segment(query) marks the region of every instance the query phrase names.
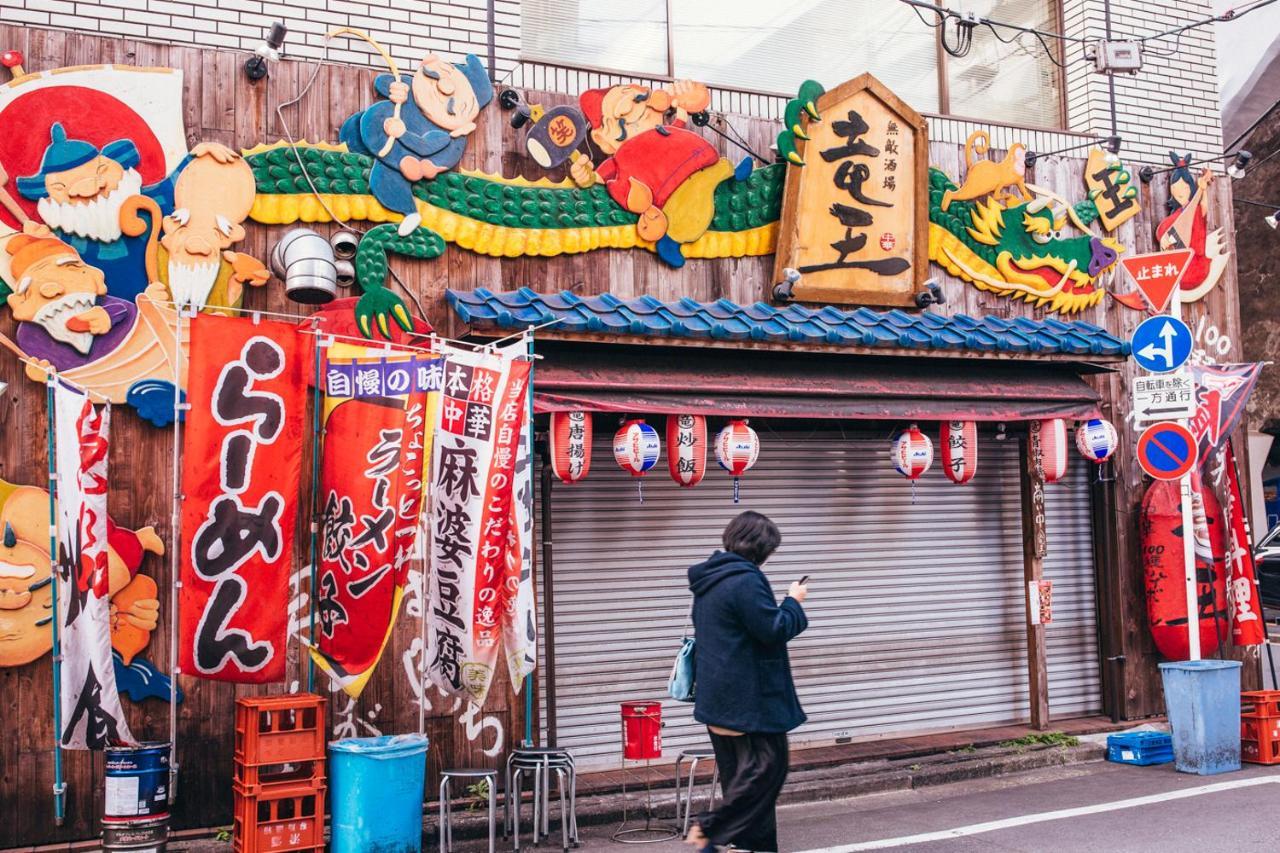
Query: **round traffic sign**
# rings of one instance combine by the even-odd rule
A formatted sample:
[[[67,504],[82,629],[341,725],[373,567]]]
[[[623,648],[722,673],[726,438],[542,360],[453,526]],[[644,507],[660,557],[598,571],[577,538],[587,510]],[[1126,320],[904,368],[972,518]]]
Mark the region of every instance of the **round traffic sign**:
[[[1135,331],[1131,341],[1132,355],[1140,367],[1154,373],[1170,372],[1182,366],[1189,359],[1193,346],[1193,337],[1188,325],[1179,319],[1166,315],[1156,315],[1142,322]]]
[[[1139,437],[1137,445],[1137,457],[1140,465],[1147,474],[1158,480],[1176,480],[1192,470],[1197,460],[1198,444],[1190,431],[1180,423],[1169,422],[1155,424],[1146,428]]]

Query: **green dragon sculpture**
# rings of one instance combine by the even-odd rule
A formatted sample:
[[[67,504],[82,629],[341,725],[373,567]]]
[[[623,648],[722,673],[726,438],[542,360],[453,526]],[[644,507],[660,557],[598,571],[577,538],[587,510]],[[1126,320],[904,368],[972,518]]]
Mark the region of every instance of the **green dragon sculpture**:
[[[399,216],[381,207],[369,192],[368,178],[373,159],[334,145],[301,143],[295,148],[281,142],[244,152],[255,176],[258,194],[250,218],[263,223],[354,221],[375,223],[362,240],[356,258],[357,283],[364,293],[357,308],[357,320],[364,334],[387,333],[390,321],[407,328],[408,314],[401,299],[385,287],[390,254],[423,259],[438,257],[449,242],[471,251],[496,257],[547,256],[606,248],[654,248],[636,235],[636,216],[615,203],[600,185],[581,190],[569,181],[514,179],[474,172],[447,172],[414,185],[423,225],[404,238],[395,232]],[[953,202],[946,213],[940,210],[940,195],[955,184],[938,169],[930,169],[930,259],[977,287],[1070,314],[1096,304],[1103,297],[1096,278],[1115,264],[1119,243],[1088,234],[1087,226],[1097,215],[1092,200],[1058,211],[1044,199],[1006,209],[994,201]],[[725,181],[715,190],[715,215],[708,232],[683,249],[687,258],[763,256],[774,252],[787,164],[777,163],[757,169],[746,182]],[[1084,232],[1083,236],[1064,236],[1068,221]]]

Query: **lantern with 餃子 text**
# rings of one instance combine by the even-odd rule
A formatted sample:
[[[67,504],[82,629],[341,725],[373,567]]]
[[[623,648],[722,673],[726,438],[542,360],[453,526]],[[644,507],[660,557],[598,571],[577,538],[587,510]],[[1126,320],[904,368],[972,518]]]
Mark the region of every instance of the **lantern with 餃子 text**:
[[[1075,440],[1078,451],[1086,458],[1100,466],[1109,461],[1117,449],[1119,440],[1117,430],[1109,421],[1102,419],[1090,419],[1077,423]],[[1101,467],[1099,469],[1099,481],[1103,480]]]
[[[760,449],[758,436],[745,420],[735,419],[723,428],[716,438],[715,451],[718,463],[734,477],[733,498],[735,504],[739,502],[739,477],[754,465],[758,457]]]
[[[941,442],[943,470],[948,479],[957,484],[967,483],[975,476],[977,464],[977,432],[976,423],[972,421],[945,421],[942,426]]]
[[[1068,451],[1066,423],[1063,419],[1046,419],[1029,422],[1029,452],[1042,473],[1045,484],[1057,482],[1066,476],[1068,461]]]
[[[661,444],[657,431],[642,419],[633,419],[625,422],[615,435],[613,445],[614,458],[620,466],[634,477],[640,478],[655,465],[659,457]],[[642,482],[637,480],[640,501],[643,502]]]
[[[668,462],[671,478],[682,487],[692,487],[700,483],[704,476],[706,467],[706,423],[703,415],[668,415],[666,425],[666,442],[668,450]]]
[[[553,474],[565,483],[572,484],[586,477],[590,467],[592,444],[592,422],[589,414],[581,411],[551,413],[550,417],[549,448]]]

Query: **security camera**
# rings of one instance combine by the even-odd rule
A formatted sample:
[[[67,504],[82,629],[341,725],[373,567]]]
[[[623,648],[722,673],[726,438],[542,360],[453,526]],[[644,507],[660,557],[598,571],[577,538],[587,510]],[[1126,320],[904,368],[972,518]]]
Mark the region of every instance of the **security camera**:
[[[927,308],[932,305],[942,305],[946,303],[946,298],[939,283],[936,279],[929,279],[925,284],[926,289],[915,294],[914,299],[916,306],[922,309]]]
[[[283,47],[287,32],[287,26],[281,22],[277,22],[272,25],[270,32],[264,42],[255,49],[254,55],[245,62],[244,68],[246,75],[250,80],[255,82],[267,76],[268,72],[268,61],[272,62],[279,61],[283,53]]]
[[[348,230],[342,230],[333,234],[330,239],[330,243],[333,249],[336,258],[342,260],[349,260],[355,257],[360,241],[360,236]]]
[[[776,301],[790,301],[792,298],[792,292],[795,285],[801,280],[802,276],[798,270],[793,268],[784,268],[784,281],[775,285],[773,289],[773,296]]]

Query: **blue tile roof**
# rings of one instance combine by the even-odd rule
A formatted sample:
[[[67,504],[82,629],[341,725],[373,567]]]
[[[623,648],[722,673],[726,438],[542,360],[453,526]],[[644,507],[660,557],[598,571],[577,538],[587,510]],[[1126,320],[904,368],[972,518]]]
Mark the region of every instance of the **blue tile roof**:
[[[743,306],[724,299],[705,304],[686,297],[669,303],[647,295],[625,301],[609,293],[582,298],[569,291],[542,295],[529,288],[497,293],[481,287],[473,291],[447,290],[447,299],[462,321],[472,326],[517,330],[559,319],[554,332],[654,337],[703,338],[712,340],[958,351],[1038,355],[1075,355],[1085,357],[1118,357],[1130,354],[1130,345],[1099,327],[1082,321],[1041,320],[937,314],[929,311],[907,313],[900,310],[810,308],[794,304],[779,308],[761,302]]]

